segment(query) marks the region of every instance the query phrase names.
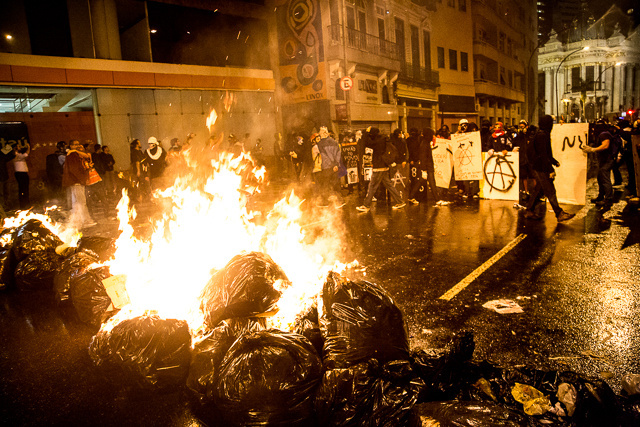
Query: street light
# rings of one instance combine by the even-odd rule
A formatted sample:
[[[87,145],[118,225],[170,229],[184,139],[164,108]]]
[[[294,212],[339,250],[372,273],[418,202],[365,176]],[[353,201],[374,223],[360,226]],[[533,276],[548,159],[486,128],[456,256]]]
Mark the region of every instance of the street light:
[[[616,63],[611,65],[607,67],[603,70],[601,71],[597,80],[597,85],[595,89],[594,90],[594,97],[597,103],[597,91],[600,86],[601,78],[605,71],[606,72],[608,69],[622,65],[622,62],[618,62]],[[600,118],[600,112],[598,108],[598,118]]]
[[[585,47],[577,49],[571,52],[564,57],[556,69],[555,74],[555,84],[556,98],[555,96],[556,104],[556,120],[558,120],[559,114],[559,104],[558,99],[559,97],[558,92],[557,75],[561,65],[568,57],[576,53],[581,51],[585,51],[589,50],[589,46],[585,46]]]

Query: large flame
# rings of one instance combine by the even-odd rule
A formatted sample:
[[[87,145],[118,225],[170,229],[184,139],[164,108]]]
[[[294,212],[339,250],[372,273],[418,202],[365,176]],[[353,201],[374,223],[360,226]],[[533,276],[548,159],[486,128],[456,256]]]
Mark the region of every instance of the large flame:
[[[209,116],[206,118],[205,123],[210,133],[211,129],[214,125],[217,120],[217,113],[215,109],[212,109]]]
[[[115,258],[108,263],[112,275],[126,275],[126,287],[131,303],[110,323],[114,325],[123,319],[151,310],[163,317],[187,320],[195,336],[203,325],[199,297],[215,270],[222,268],[232,257],[244,251],[260,251],[269,255],[286,273],[293,285],[283,290],[276,315],[270,319],[270,326],[289,331],[297,315],[313,303],[313,298],[318,295],[328,271],[345,269],[346,265],[339,263],[335,254],[341,246],[333,236],[322,236],[310,243],[301,224],[303,220],[302,200],[292,192],[275,204],[272,210],[265,213],[247,210],[247,201],[256,191],[264,176],[264,169],[255,169],[248,154],[244,153],[237,158],[225,153],[204,168],[196,163],[201,156],[193,156],[185,162],[190,166],[189,172],[177,178],[173,186],[153,195],[167,208],[163,215],[152,224],[151,237],[142,239],[136,236],[131,222],[136,218],[136,210],[129,210],[129,201],[125,194],[118,207],[121,233],[116,243],[117,248]]]

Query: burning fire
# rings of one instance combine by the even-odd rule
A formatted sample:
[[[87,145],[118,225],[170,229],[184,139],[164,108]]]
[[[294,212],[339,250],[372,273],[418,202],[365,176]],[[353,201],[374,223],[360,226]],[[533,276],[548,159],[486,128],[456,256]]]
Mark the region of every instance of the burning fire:
[[[195,337],[203,326],[203,314],[199,309],[201,292],[215,271],[223,267],[234,256],[244,251],[259,251],[268,254],[286,273],[293,285],[283,290],[276,315],[270,319],[270,326],[290,331],[296,316],[310,306],[321,290],[326,274],[331,270],[340,271],[348,266],[338,262],[335,253],[340,246],[331,235],[309,242],[303,227],[302,200],[292,192],[281,200],[265,215],[247,209],[247,198],[258,190],[253,186],[262,182],[265,170],[254,168],[249,155],[244,152],[241,156],[233,158],[225,154],[204,167],[196,165],[197,155],[187,161],[190,166],[189,172],[177,178],[173,186],[154,195],[170,208],[153,225],[153,231],[149,240],[136,237],[131,222],[136,216],[135,210],[128,210],[129,200],[125,194],[117,207],[121,233],[116,243],[117,250],[114,259],[108,262],[111,274],[126,276],[126,289],[131,303],[113,318],[107,327],[112,327],[123,320],[151,310],[163,317],[187,320]],[[205,177],[201,173],[203,169],[209,172]]]

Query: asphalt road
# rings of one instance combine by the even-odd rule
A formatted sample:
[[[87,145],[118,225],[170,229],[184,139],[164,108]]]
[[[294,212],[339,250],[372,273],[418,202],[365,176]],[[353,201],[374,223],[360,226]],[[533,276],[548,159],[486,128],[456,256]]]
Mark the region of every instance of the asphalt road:
[[[625,373],[639,373],[640,324],[637,316],[640,294],[640,213],[623,200],[604,211],[594,207],[564,206],[567,211],[578,213],[574,219],[559,225],[550,211],[542,221],[526,220],[512,202],[483,200],[458,201],[438,208],[431,202],[394,211],[380,202],[368,213],[357,213],[354,195],[341,211],[346,257],[359,260],[362,270],[357,274],[386,288],[404,313],[412,348],[442,347],[456,331],[472,330],[477,344],[473,359],[490,361],[506,366],[531,366],[544,369],[563,369],[604,378],[618,392],[621,378]],[[95,331],[64,316],[47,298],[24,293],[0,292],[0,425],[199,425],[181,394],[147,395],[121,391],[105,383],[88,359],[87,346]],[[500,314],[481,306],[496,299],[512,299],[521,306],[523,313]],[[115,234],[115,223],[106,220],[86,234]],[[478,275],[476,270],[516,239],[517,243]],[[448,301],[439,298],[470,275],[466,286]]]

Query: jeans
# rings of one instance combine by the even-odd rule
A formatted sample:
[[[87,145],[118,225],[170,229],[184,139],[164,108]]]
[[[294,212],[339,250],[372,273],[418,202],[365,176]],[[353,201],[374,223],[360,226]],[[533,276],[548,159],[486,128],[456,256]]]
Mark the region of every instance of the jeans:
[[[546,196],[553,209],[556,216],[560,215],[563,211],[558,202],[555,188],[552,177],[550,179],[549,173],[533,170],[536,182],[536,186],[530,196],[527,206],[527,210],[533,212],[543,193]]]
[[[611,199],[613,196],[613,188],[611,180],[611,171],[613,166],[614,160],[610,158],[610,160],[602,162],[598,160],[599,164],[597,178],[599,188],[598,197],[600,199]]]
[[[381,170],[379,171],[373,170],[371,180],[368,189],[367,194],[364,201],[364,206],[369,207],[371,206],[371,203],[376,191],[381,183],[383,184],[385,188],[389,191],[393,199],[395,204],[402,203],[402,197],[393,185],[390,179],[388,170]]]
[[[30,207],[29,184],[29,176],[28,172],[15,172],[15,177],[18,184],[19,202],[20,210],[25,210]]]

